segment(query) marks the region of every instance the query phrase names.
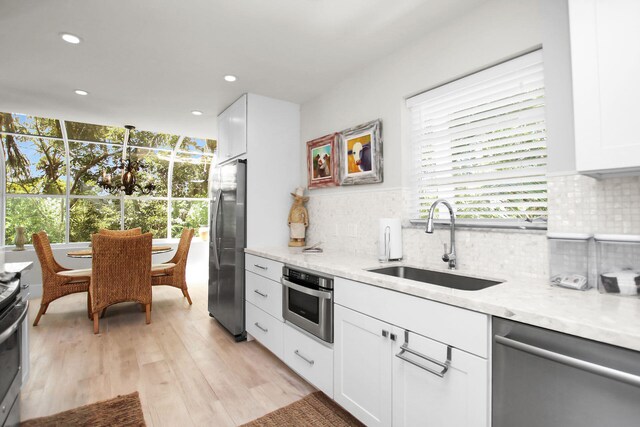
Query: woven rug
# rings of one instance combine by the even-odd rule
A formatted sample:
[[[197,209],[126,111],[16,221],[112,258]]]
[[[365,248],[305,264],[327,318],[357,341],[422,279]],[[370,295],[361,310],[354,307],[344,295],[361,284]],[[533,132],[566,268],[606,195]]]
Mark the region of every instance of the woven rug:
[[[124,426],[131,427],[145,426],[144,418],[138,392],[135,392],[130,394],[72,409],[49,416],[28,420],[19,424],[23,427],[68,427],[84,426],[99,427]]]
[[[321,427],[325,426],[330,427],[358,427],[365,426],[350,414],[321,392],[315,392],[298,401],[270,413],[258,419],[246,424],[241,427],[303,427],[316,426]]]

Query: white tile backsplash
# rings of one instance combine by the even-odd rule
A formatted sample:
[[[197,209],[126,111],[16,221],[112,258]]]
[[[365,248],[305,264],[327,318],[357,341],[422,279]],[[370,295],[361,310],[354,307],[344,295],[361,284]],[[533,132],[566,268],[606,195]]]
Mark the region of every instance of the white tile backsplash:
[[[441,259],[444,243],[449,243],[449,229],[438,229],[431,235],[424,233],[424,229],[411,226],[406,216],[409,190],[397,189],[376,190],[374,186],[367,189],[346,188],[318,194],[311,191],[307,207],[310,215],[310,225],[308,231],[308,243],[323,241],[323,248],[346,251],[377,259],[378,219],[382,217],[398,217],[403,219],[403,248],[404,260],[408,263],[442,270],[447,266]],[[640,177],[607,178],[599,180],[578,174],[548,177],[548,189],[549,231],[566,232],[629,234],[640,234]],[[545,232],[525,232],[514,230],[492,230],[460,228],[456,231],[456,243],[458,255],[458,268],[460,272],[499,278],[525,280],[544,285],[548,283],[548,244]]]
[[[424,228],[411,227],[405,215],[406,191],[400,189],[358,191],[343,189],[338,192],[319,194],[309,193],[310,199],[307,205],[310,221],[307,238],[307,243],[324,242],[322,246],[329,250],[342,250],[370,257],[373,262],[377,259],[378,221],[380,217],[395,217],[403,219],[403,250],[404,260],[411,264],[438,269],[446,269],[446,264],[441,259],[443,252],[443,243],[449,243],[449,229],[437,229],[434,234],[425,234]],[[456,233],[456,241],[458,256],[458,268],[460,272],[504,279],[523,279],[539,282],[547,279],[547,254],[546,237],[543,233],[496,230],[479,230],[459,228]]]
[[[640,177],[622,177],[597,179],[577,174],[572,175],[554,176],[548,178],[548,189],[549,231],[562,232],[597,233],[618,234],[640,234]]]

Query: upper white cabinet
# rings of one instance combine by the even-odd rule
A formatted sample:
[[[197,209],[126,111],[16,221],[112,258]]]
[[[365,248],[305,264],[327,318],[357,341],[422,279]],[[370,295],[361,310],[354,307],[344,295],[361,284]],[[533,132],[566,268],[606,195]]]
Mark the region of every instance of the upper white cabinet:
[[[223,162],[239,156],[245,153],[247,149],[247,94],[244,94],[218,116],[218,154],[219,162]]]
[[[640,97],[640,52],[636,43],[640,38],[640,26],[637,21],[640,16],[640,1],[626,0],[569,0],[569,8],[576,150],[576,167],[579,172],[591,174],[640,170],[640,138],[636,129],[637,101]]]

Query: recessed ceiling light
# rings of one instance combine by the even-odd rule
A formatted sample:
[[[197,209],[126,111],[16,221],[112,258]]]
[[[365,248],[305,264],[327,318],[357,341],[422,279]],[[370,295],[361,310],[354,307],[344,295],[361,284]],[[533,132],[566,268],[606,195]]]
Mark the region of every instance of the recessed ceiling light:
[[[224,77],[225,81],[229,82],[233,82],[237,80],[237,77],[233,75],[225,75]]]
[[[204,113],[203,112],[198,110],[194,110],[190,112],[192,113],[191,114],[195,115],[196,116],[200,116]]]
[[[69,33],[62,33],[61,36],[62,39],[67,42],[73,44],[79,44],[81,41],[80,37],[77,36]]]
[[[84,96],[88,95],[88,92],[83,90],[75,90],[75,93],[78,95]]]

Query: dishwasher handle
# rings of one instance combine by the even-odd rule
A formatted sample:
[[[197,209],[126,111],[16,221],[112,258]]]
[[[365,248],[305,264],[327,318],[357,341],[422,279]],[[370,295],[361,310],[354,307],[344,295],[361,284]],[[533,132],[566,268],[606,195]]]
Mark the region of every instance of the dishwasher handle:
[[[499,335],[494,335],[494,341],[499,344],[537,356],[546,359],[611,379],[629,384],[636,387],[640,387],[640,376],[615,369],[562,354],[531,345],[526,343]]]

